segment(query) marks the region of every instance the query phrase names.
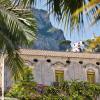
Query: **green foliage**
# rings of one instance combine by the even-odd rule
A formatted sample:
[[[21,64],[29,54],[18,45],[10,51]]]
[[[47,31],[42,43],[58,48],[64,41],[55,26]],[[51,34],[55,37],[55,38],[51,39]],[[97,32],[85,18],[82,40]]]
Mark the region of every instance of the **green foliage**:
[[[47,93],[46,91],[47,94],[45,94],[42,96],[41,97],[41,98],[45,98],[44,100],[52,100],[52,98],[55,100],[92,100],[100,95],[100,83],[99,85],[97,84],[91,84],[87,82],[79,81],[63,81],[65,82],[61,82],[58,87],[48,87],[47,91],[46,89]],[[42,100],[44,99],[40,99]]]
[[[16,88],[15,90],[16,86],[14,86],[14,91],[12,88],[12,91],[7,94],[11,93],[10,94],[9,96],[13,96],[14,98],[14,96],[20,98],[22,98],[24,94],[24,98],[27,98],[30,100],[90,100],[94,100],[94,98],[97,98],[100,94],[100,84],[91,84],[87,82],[79,81],[65,81],[58,84],[60,85],[58,87],[52,86],[44,87],[44,92],[40,93],[38,91],[34,90],[33,91],[31,87],[34,87],[35,85],[32,86],[32,83],[28,84],[30,83],[25,84],[27,83],[20,83],[20,85],[17,85],[17,90]],[[34,99],[33,98],[32,99],[30,95],[32,94],[33,95],[35,92],[36,96],[34,96]],[[24,90],[25,89],[27,90],[27,92]],[[22,87],[26,87],[24,89]],[[30,86],[29,88],[27,87]],[[18,88],[20,88],[21,86],[21,89]],[[26,100],[28,99],[24,99]],[[12,93],[14,94],[11,94]]]
[[[67,0],[46,0],[45,2],[47,5],[47,7],[50,13],[51,15],[51,13],[54,14],[54,15],[58,22],[62,22],[64,23],[65,29],[72,31],[72,30],[77,28],[79,32],[79,29],[82,29],[80,30],[84,29],[84,25],[87,24],[86,19],[85,19],[86,17],[88,22],[91,22],[92,25],[100,20],[100,1],[98,0],[69,0],[71,1]],[[23,1],[23,5],[25,6],[38,3],[39,2],[41,2],[42,5],[42,1],[44,4],[44,0],[16,0],[14,1],[19,1],[19,2]],[[84,17],[85,14],[85,18]],[[93,20],[94,18],[94,22]]]
[[[24,67],[24,70],[23,77],[22,77],[18,80],[17,80],[10,90],[7,92],[6,96],[16,98],[23,100],[28,100],[34,98],[36,98],[34,97],[38,95],[39,97],[39,95],[35,90],[34,88],[36,87],[36,83],[33,81],[33,77],[31,68],[27,67]]]
[[[92,84],[86,82],[80,81],[82,82],[78,81],[80,82],[76,81],[69,81],[71,82],[66,81],[66,82],[61,83],[60,87],[62,91],[66,91],[65,92],[69,99],[70,98],[71,99],[72,98],[76,100],[85,100],[83,99],[89,100],[93,100],[94,97],[99,95],[100,93],[100,85]]]
[[[26,66],[22,69],[24,70],[23,74],[19,79],[19,81],[24,81],[29,82],[34,80],[32,72],[32,68]]]
[[[58,42],[61,44],[64,45],[70,45],[71,43],[71,41],[69,40],[63,40]]]
[[[68,100],[67,97],[63,96],[56,96],[52,95],[46,96],[44,95],[40,97],[36,100]]]
[[[100,52],[100,36],[97,37],[93,38],[95,39],[88,39],[86,42],[87,44],[86,49],[87,47],[86,51],[96,52]]]
[[[45,91],[45,94],[48,95],[50,94],[51,95],[57,96],[59,92],[59,89],[56,88],[52,86],[48,87],[47,87]]]
[[[7,54],[6,56],[5,63],[9,68],[12,73],[12,76],[16,79],[22,74],[23,70],[23,65],[24,67],[23,61],[20,56],[19,52],[20,46],[26,46],[26,47],[30,45],[30,43],[32,43],[35,38],[36,29],[36,24],[35,19],[31,12],[31,9],[25,8],[20,5],[21,6],[15,4],[17,3],[14,3],[10,0],[0,0],[0,48],[2,52],[3,55]],[[21,4],[21,2],[24,2],[23,3],[28,0],[22,0],[22,1],[18,3]]]
[[[6,96],[13,97],[14,98],[18,98],[22,100],[25,99],[25,100],[29,100],[29,98],[31,98],[34,94],[35,96],[35,92],[36,93],[34,89],[33,88],[37,85],[33,82],[29,82],[25,81],[23,82],[24,81],[20,82],[19,82],[14,85],[13,86],[7,94]]]
[[[100,12],[100,7],[99,5],[100,1],[96,0],[69,0],[71,1],[67,0],[47,0],[48,7],[50,12],[53,12],[55,17],[56,17],[59,22],[61,22],[61,20],[64,24],[66,30],[69,30],[69,28],[71,32],[72,30],[77,28],[78,30],[80,29],[84,29],[84,25],[87,24],[86,21],[86,19],[84,21],[84,16],[85,14],[85,19],[86,17],[88,22],[90,20],[91,23],[93,21],[91,21],[94,17],[94,20],[97,16],[99,20],[100,18],[98,16],[100,15],[96,14],[95,18],[93,15],[98,11],[98,8]],[[85,5],[89,4],[91,1],[98,1],[98,2],[90,7],[86,7],[85,9]],[[85,11],[86,9],[86,13],[84,13]],[[82,9],[81,11],[79,10]],[[92,3],[93,5],[93,2]]]

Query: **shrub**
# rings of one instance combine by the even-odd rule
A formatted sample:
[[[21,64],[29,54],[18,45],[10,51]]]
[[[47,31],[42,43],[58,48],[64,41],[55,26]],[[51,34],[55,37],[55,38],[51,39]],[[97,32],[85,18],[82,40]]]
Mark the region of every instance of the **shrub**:
[[[5,95],[7,96],[20,99],[21,100],[96,100],[96,99],[100,94],[100,84],[92,84],[87,82],[81,81],[66,81],[62,82],[57,85],[50,86],[46,86],[42,84],[37,84],[34,82],[33,81],[32,75],[33,76],[31,73],[31,70],[29,68],[25,68],[24,77],[25,78],[22,78],[14,84],[7,94]]]
[[[24,100],[22,99],[28,100],[34,96],[36,95],[34,94],[37,94],[35,90],[34,91],[34,87],[37,85],[33,82],[27,82],[23,81],[25,82],[19,82],[13,85],[12,87],[6,95],[6,96],[16,98],[20,98],[18,99]]]
[[[20,99],[21,100],[29,100],[30,98],[30,100],[40,95],[39,94],[39,93],[35,91],[36,84],[33,80],[33,77],[31,68],[27,67],[25,67],[24,70],[23,77],[22,77],[14,83],[14,84],[11,88],[5,95],[6,96]]]

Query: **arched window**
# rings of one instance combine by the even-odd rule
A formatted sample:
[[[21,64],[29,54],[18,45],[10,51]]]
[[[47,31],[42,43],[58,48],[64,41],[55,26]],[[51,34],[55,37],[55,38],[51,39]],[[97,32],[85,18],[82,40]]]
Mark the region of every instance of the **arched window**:
[[[60,82],[64,81],[64,71],[60,70],[55,70],[55,78],[56,82]]]
[[[95,71],[91,69],[90,68],[87,72],[87,81],[90,83],[95,83]]]

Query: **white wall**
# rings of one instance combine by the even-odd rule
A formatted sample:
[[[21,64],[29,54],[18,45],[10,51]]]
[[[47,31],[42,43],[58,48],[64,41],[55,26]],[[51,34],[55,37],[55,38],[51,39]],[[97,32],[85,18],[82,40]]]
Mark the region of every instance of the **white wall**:
[[[66,60],[69,58],[55,57],[47,57],[32,56],[31,59],[28,60],[34,64],[32,65],[31,66],[33,68],[34,80],[38,83],[40,84],[51,85],[51,83],[55,81],[55,70],[64,70],[64,79],[67,80],[77,79],[78,80],[87,80],[87,73],[86,73],[89,68],[91,68],[95,71],[96,75],[96,82],[100,82],[100,65],[98,66],[95,64],[96,60],[96,59],[89,60],[89,59],[72,58],[70,58],[71,63],[69,64],[66,63]],[[5,87],[9,87],[11,84],[11,76],[7,68],[5,71]],[[34,57],[35,58],[38,59],[38,62],[33,62]],[[47,59],[51,59],[51,62],[47,63],[49,62],[46,62]],[[79,61],[83,61],[83,64],[79,64]],[[30,66],[30,64],[28,65]]]
[[[66,64],[65,60],[66,60],[66,58],[64,59],[58,58],[60,59],[54,58],[56,59],[52,58],[54,59],[51,58],[51,62],[50,63],[46,62],[46,59],[44,58],[40,60],[38,61],[40,62],[35,63],[34,74],[35,81],[39,83],[40,84],[50,85],[51,83],[55,81],[55,70],[63,70],[64,72],[64,79],[67,80],[83,80],[87,81],[87,70],[90,68],[94,70],[96,75],[96,82],[100,82],[100,75],[99,70],[100,72],[99,66],[93,65],[95,64],[90,64],[90,62],[83,62],[83,64],[79,64],[79,62],[78,62],[79,60],[76,60],[76,61],[72,59],[70,64]]]

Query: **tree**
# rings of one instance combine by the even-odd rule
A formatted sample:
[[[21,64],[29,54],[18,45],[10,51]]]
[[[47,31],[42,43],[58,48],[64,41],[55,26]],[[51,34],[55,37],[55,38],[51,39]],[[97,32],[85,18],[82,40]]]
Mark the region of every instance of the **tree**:
[[[95,19],[94,21],[98,22],[96,21],[100,20],[100,8],[99,3],[100,5],[100,0],[90,0],[85,6],[80,8],[75,12],[76,14],[77,15],[85,10],[88,10],[88,12],[92,10],[93,11],[94,11],[92,14]]]
[[[5,93],[5,96],[10,97],[16,98],[22,100],[36,100],[33,98],[37,98],[35,97],[39,96],[39,92],[38,94],[35,90],[36,84],[33,80],[33,78],[32,69],[26,66],[25,68],[24,66],[24,71],[23,76],[25,77],[21,77],[21,78],[16,81],[18,82],[15,82],[7,93]]]
[[[89,39],[86,41],[87,45],[87,50],[90,50],[92,52],[100,52],[100,36],[96,37],[93,38],[95,39]]]
[[[12,76],[16,79],[17,79],[19,75],[20,76],[23,71],[23,68],[24,64],[22,59],[19,55],[20,52],[19,51],[20,47],[24,45],[27,46],[34,40],[35,36],[36,28],[36,24],[35,19],[32,14],[30,9],[28,8],[22,7],[21,5],[17,5],[17,3],[15,2],[11,2],[11,0],[0,0],[0,50],[2,54],[2,57],[5,57],[5,62],[11,71],[12,72]]]
[[[25,84],[27,83],[24,83],[20,82],[19,84],[15,84],[8,92],[6,95],[6,96],[10,97],[14,97],[19,99],[22,100],[96,100],[97,96],[98,98],[100,94],[100,84],[93,84],[86,82],[81,81],[77,81],[73,80],[74,81],[66,81],[59,83],[59,86],[55,87],[57,86],[48,86],[43,88],[44,92],[40,93],[33,87],[36,87],[35,84],[29,83]],[[27,92],[26,90],[27,88]]]
[[[44,1],[46,2],[49,12],[54,14],[54,15],[60,23],[60,21],[66,22],[65,23],[65,27],[68,26],[66,27],[71,29],[71,30],[75,27],[77,27],[79,30],[79,28],[83,28],[83,27],[85,23],[84,19],[84,15],[86,15],[87,18],[92,20],[92,18],[93,18],[97,19],[95,20],[100,19],[100,0],[48,0]],[[15,0],[15,1],[24,2],[24,6],[25,6],[29,5],[28,6],[32,4],[35,4],[41,1],[42,3],[42,0]]]
[[[71,51],[72,47],[71,49],[71,41],[69,40],[61,40],[63,41],[59,41],[60,45],[60,48],[66,48],[66,51]]]
[[[29,22],[33,20],[29,18],[25,19],[27,14],[23,14],[23,12],[30,8],[32,4],[34,4],[38,1],[36,0],[14,0],[13,5],[12,2],[9,0],[1,0],[0,3],[0,16],[1,26],[0,28],[2,29],[0,33],[1,33],[1,37],[3,37],[0,41],[2,45],[0,45],[0,46],[4,54],[5,52],[8,54],[8,58],[10,59],[7,59],[9,62],[9,66],[15,66],[11,68],[13,70],[13,74],[15,74],[15,73],[20,71],[16,69],[16,70],[14,73],[15,68],[16,65],[20,62],[22,62],[21,59],[15,63],[14,60],[16,61],[15,58],[16,57],[17,59],[20,58],[18,54],[19,45],[26,44],[28,44],[28,41],[26,40],[30,40],[29,37],[33,36],[32,31],[34,31],[35,28],[32,27],[35,27],[34,24],[31,24],[31,26],[30,26]],[[94,23],[100,19],[100,4],[99,6],[100,1],[98,0],[47,0],[46,2],[50,13],[51,11],[55,16],[58,21],[61,22],[61,21],[64,22],[66,28],[69,29],[69,27],[71,31],[75,28],[79,29],[83,29],[84,23],[85,25],[84,16],[84,11],[86,17],[91,20],[95,18]],[[11,35],[11,36],[8,36],[8,34],[8,32],[12,33]],[[12,34],[16,31],[16,35],[15,35]],[[3,35],[3,33],[7,33],[6,35]],[[13,60],[13,63],[10,63],[12,60]],[[17,41],[16,40],[19,38],[19,41]],[[19,68],[21,69],[22,64]],[[26,35],[28,34],[26,33],[32,33],[30,34]],[[5,40],[9,42],[7,42],[3,41]],[[24,27],[26,28],[22,28],[22,26]],[[15,37],[13,39],[12,36]],[[22,9],[25,8],[27,9]],[[17,13],[17,17],[16,15]],[[32,22],[34,23],[34,21]],[[15,42],[12,41],[16,41]],[[17,75],[13,75],[15,76]],[[8,12],[10,13],[7,13]],[[18,18],[19,17],[21,18]],[[16,23],[13,23],[14,22]],[[4,26],[6,27],[3,27]],[[27,29],[29,30],[26,30]],[[32,29],[34,30],[31,30]]]

